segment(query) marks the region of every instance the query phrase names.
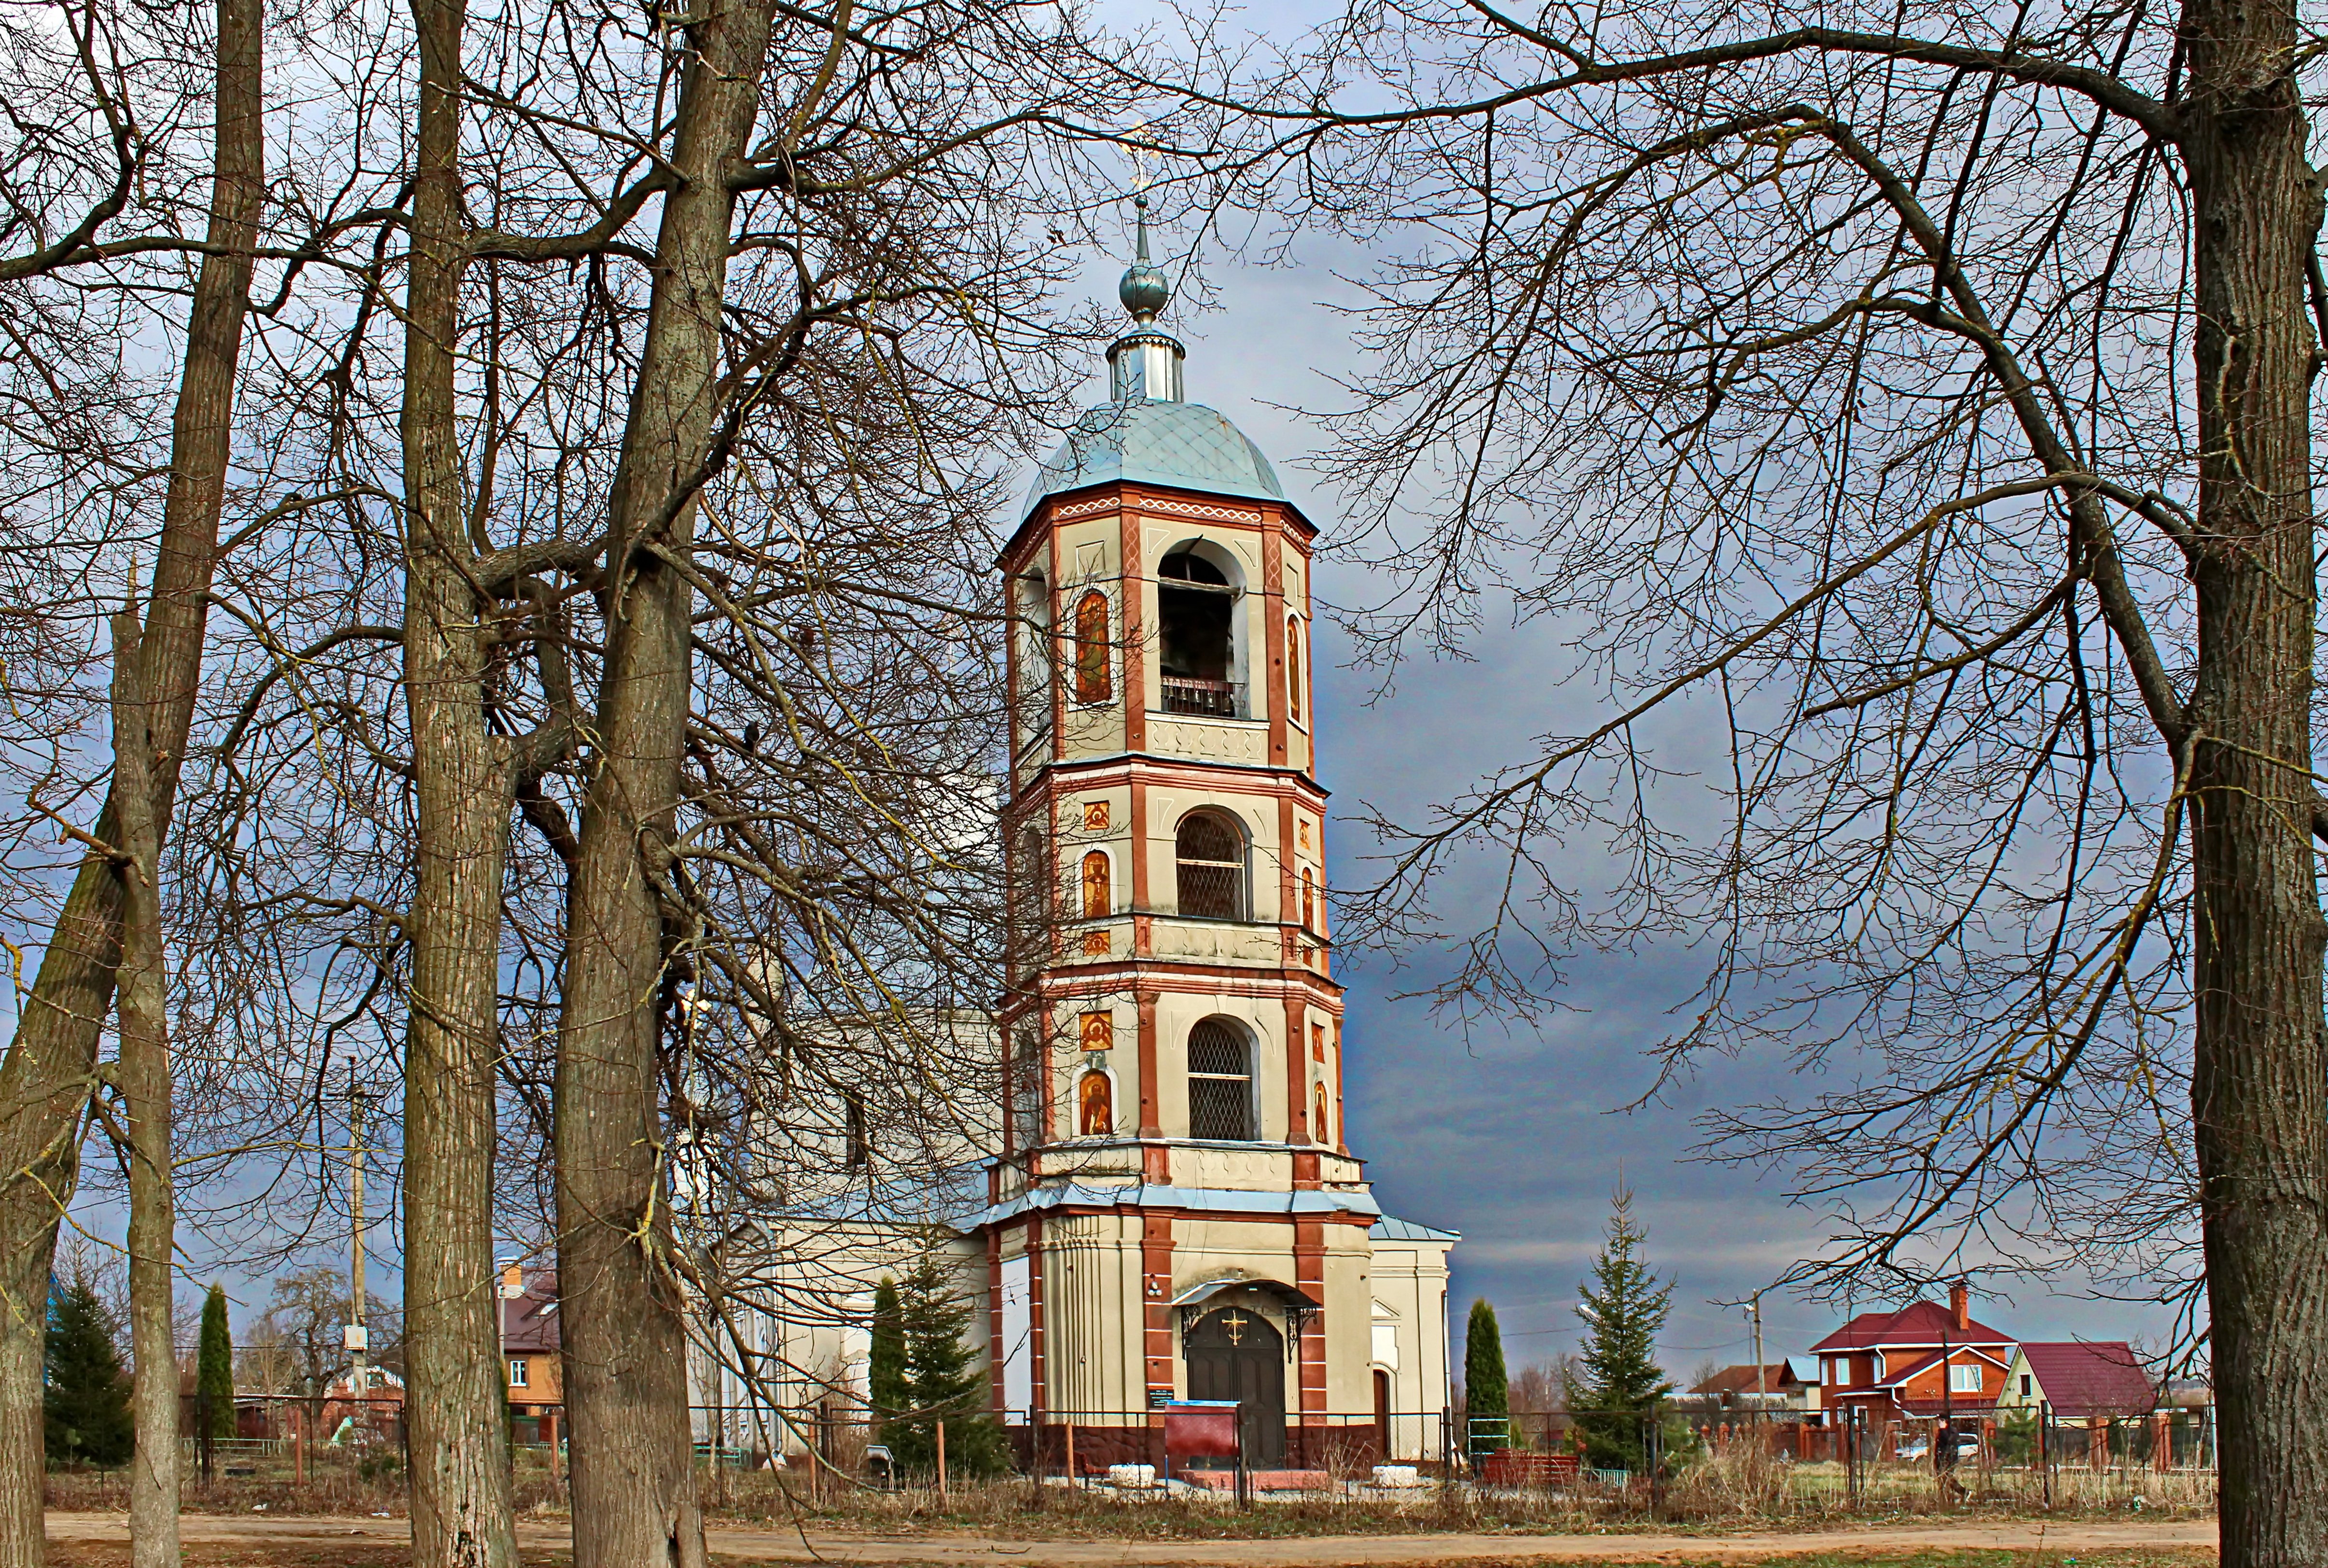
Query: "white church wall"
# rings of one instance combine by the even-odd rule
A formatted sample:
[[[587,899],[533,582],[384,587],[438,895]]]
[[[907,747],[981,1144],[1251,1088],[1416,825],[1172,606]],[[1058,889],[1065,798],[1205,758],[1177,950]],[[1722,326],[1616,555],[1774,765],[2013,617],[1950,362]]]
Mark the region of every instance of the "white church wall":
[[[1403,1411],[1438,1412],[1448,1404],[1447,1244],[1375,1242],[1373,1246],[1367,1284],[1373,1297],[1393,1314],[1387,1320],[1395,1340],[1396,1365],[1385,1366],[1393,1373],[1394,1408]],[[1374,1320],[1378,1328],[1386,1321],[1378,1316]]]
[[[1144,1369],[1141,1359],[1144,1333],[1141,1238],[1138,1220],[1107,1213],[1055,1216],[1045,1222],[1042,1258],[1044,1271],[1046,1405],[1050,1410],[1065,1413],[1111,1413],[1138,1410],[1144,1404]]]
[[[1007,1419],[1019,1422],[1033,1403],[1033,1284],[1032,1260],[1023,1252],[1000,1259],[1000,1337],[1003,1359],[1003,1401]]]

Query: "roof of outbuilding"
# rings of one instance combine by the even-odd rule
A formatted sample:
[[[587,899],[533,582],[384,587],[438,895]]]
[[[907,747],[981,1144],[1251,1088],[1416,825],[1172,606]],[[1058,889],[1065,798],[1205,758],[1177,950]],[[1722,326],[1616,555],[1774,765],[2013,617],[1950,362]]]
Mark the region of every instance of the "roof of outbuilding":
[[[1281,501],[1285,494],[1265,455],[1224,415],[1200,404],[1134,398],[1091,408],[1083,415],[1039,471],[1021,511],[1028,513],[1047,496],[1112,480],[1147,483],[1208,493]]]
[[[1460,1239],[1460,1233],[1434,1227],[1385,1215],[1375,1220],[1369,1229],[1369,1237],[1375,1241],[1438,1241],[1451,1242]]]
[[[2009,1346],[2014,1343],[2012,1336],[1974,1319],[1960,1327],[1947,1306],[1920,1300],[1897,1311],[1861,1313],[1811,1347],[1814,1354],[1856,1350],[1882,1346],[1993,1345]]]
[[[1693,1394],[1743,1394],[1756,1392],[1758,1368],[1753,1363],[1730,1366],[1691,1389]],[[1781,1393],[1788,1384],[1815,1384],[1819,1381],[1815,1367],[1808,1377],[1799,1376],[1791,1359],[1767,1365],[1760,1368],[1763,1393]]]
[[[2122,1342],[2071,1342],[2023,1343],[2019,1347],[2035,1378],[2042,1397],[2049,1403],[2057,1415],[2072,1418],[2133,1415],[2149,1413],[2158,1402],[2157,1387],[2128,1344]]]

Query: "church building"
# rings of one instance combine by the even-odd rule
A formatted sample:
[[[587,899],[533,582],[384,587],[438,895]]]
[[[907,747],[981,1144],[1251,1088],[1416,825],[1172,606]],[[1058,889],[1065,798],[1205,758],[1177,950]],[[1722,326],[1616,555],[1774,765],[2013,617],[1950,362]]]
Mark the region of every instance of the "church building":
[[[1079,1467],[1163,1458],[1159,1406],[1183,1400],[1239,1401],[1246,1460],[1260,1469],[1441,1459],[1449,1394],[1447,1259],[1455,1234],[1384,1216],[1346,1135],[1342,989],[1333,978],[1310,654],[1312,522],[1288,499],[1263,453],[1222,414],[1183,399],[1183,345],[1156,324],[1169,288],[1149,260],[1143,214],[1138,258],[1120,287],[1133,326],[1108,350],[1112,397],[1085,414],[1042,468],[1000,559],[1016,614],[1009,671],[1014,713],[1004,827],[1010,903],[994,1138],[948,1180],[876,1184],[875,1205],[765,1217],[781,1240],[785,1284],[763,1303],[729,1300],[699,1347],[699,1439],[835,1459],[831,1436],[863,1411],[873,1286],[934,1246],[949,1258],[983,1338],[992,1402],[1021,1459],[1057,1470],[1072,1428]]]
[[[1131,1414],[1174,1399],[1244,1401],[1245,1452],[1259,1467],[1434,1456],[1448,1393],[1447,1254],[1455,1235],[1383,1216],[1344,1127],[1343,991],[1332,976],[1310,641],[1313,523],[1287,498],[1263,454],[1224,415],[1183,398],[1184,346],[1155,324],[1169,288],[1148,258],[1143,213],[1139,256],[1119,291],[1134,325],[1108,350],[1112,399],[1084,416],[1041,471],[1000,560],[1026,626],[1010,662],[1017,718],[1008,810],[1023,944],[1002,1021],[1010,1072],[1003,1156],[990,1166],[990,1206],[968,1228],[985,1245],[995,1401],[1011,1422],[1078,1425],[1081,1444],[1150,1458],[1150,1424]]]

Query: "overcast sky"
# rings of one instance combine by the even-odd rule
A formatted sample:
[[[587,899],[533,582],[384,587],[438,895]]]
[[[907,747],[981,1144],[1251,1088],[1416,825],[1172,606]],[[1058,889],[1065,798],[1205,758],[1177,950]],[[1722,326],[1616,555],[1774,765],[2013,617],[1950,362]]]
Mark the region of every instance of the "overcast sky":
[[[1597,1246],[1619,1178],[1634,1188],[1653,1266],[1676,1287],[1662,1349],[1668,1372],[1682,1378],[1704,1362],[1751,1359],[1749,1328],[1735,1301],[1782,1273],[1826,1233],[1818,1215],[1787,1204],[1780,1178],[1690,1162],[1691,1117],[1706,1105],[1770,1094],[1779,1063],[1751,1059],[1723,1064],[1655,1109],[1619,1114],[1649,1081],[1642,1050],[1671,1029],[1664,1010],[1688,995],[1701,973],[1686,944],[1614,956],[1579,953],[1568,967],[1572,1008],[1535,1027],[1474,1028],[1468,1038],[1414,1002],[1392,1000],[1416,980],[1381,962],[1347,967],[1349,1135],[1389,1213],[1462,1232],[1450,1298],[1459,1355],[1462,1317],[1475,1295],[1497,1305],[1514,1366],[1575,1348],[1575,1291]],[[1525,756],[1530,736],[1577,728],[1594,695],[1560,683],[1572,666],[1559,627],[1520,625],[1490,605],[1468,662],[1422,662],[1403,669],[1390,696],[1375,699],[1376,674],[1347,669],[1347,643],[1322,621],[1318,638],[1320,773],[1341,816],[1365,803],[1405,812],[1455,792],[1479,772]],[[1330,537],[1337,526],[1335,497],[1301,462],[1320,446],[1319,432],[1286,407],[1328,408],[1338,400],[1328,375],[1354,364],[1347,322],[1328,305],[1351,295],[1335,276],[1362,259],[1343,254],[1276,270],[1213,265],[1214,309],[1168,312],[1164,322],[1187,343],[1187,397],[1221,409],[1263,447],[1295,501]],[[1976,1305],[1985,1321],[2028,1338],[2156,1338],[2169,1327],[2161,1311],[2085,1298],[2080,1282],[2060,1280]],[[1840,1320],[1836,1310],[1777,1295],[1764,1301],[1766,1357],[1800,1353]],[[1355,884],[1372,840],[1353,822],[1328,832],[1329,873],[1340,886]],[[1318,577],[1324,594],[1345,604],[1366,601],[1372,587],[1352,567],[1328,565]],[[1112,270],[1094,288],[1112,296]]]
[[[1746,1359],[1750,1339],[1736,1300],[1781,1273],[1823,1235],[1819,1216],[1787,1205],[1778,1178],[1688,1162],[1692,1115],[1707,1105],[1769,1094],[1779,1064],[1751,1059],[1723,1064],[1652,1110],[1616,1114],[1647,1082],[1642,1050],[1669,1029],[1666,1009],[1689,993],[1698,977],[1686,943],[1612,957],[1579,953],[1569,966],[1568,1009],[1537,1028],[1476,1028],[1468,1038],[1393,995],[1415,977],[1347,963],[1349,1134],[1390,1213],[1462,1232],[1450,1300],[1458,1323],[1478,1294],[1498,1307],[1514,1366],[1573,1348],[1575,1290],[1597,1245],[1619,1178],[1634,1188],[1653,1267],[1675,1284],[1673,1314],[1661,1346],[1668,1370],[1683,1377],[1702,1363]],[[1321,776],[1344,812],[1365,802],[1410,817],[1487,769],[1525,755],[1529,736],[1576,726],[1592,694],[1561,683],[1569,664],[1559,627],[1514,625],[1490,605],[1469,662],[1420,662],[1403,670],[1392,694],[1374,701],[1374,678],[1343,669],[1344,643],[1328,621],[1317,636]],[[1354,363],[1347,324],[1328,304],[1349,293],[1316,253],[1270,271],[1213,263],[1214,311],[1170,310],[1164,322],[1188,343],[1187,396],[1225,412],[1263,447],[1296,500],[1330,538],[1337,527],[1335,499],[1300,463],[1319,447],[1318,432],[1285,407],[1334,403],[1330,375]],[[2068,1280],[1977,1307],[1985,1319],[2024,1338],[2145,1338],[2165,1330],[2163,1313],[2080,1297]],[[1799,1352],[1835,1324],[1835,1310],[1777,1296],[1765,1302],[1767,1355]],[[1348,885],[1368,841],[1354,825],[1329,832],[1330,875]],[[1348,566],[1328,565],[1318,579],[1329,600],[1364,602],[1371,587]],[[1094,258],[1089,287],[1111,305],[1121,258]],[[1261,14],[1281,27],[1323,9],[1304,0]],[[263,1303],[264,1285],[229,1278],[248,1307]],[[392,1297],[399,1285],[389,1263],[372,1288]],[[1096,355],[1088,400],[1105,395]],[[1130,15],[1152,7],[1121,0],[1107,10]],[[1159,235],[1159,257],[1181,249],[1169,232]]]

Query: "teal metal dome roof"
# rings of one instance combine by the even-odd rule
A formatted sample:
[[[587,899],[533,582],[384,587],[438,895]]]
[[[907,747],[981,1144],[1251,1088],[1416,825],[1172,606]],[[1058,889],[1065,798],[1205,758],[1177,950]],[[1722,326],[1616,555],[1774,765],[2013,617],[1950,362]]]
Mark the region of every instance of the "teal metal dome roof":
[[[1040,468],[1022,510],[1028,513],[1047,496],[1088,485],[1119,480],[1149,483],[1223,494],[1283,501],[1286,497],[1265,455],[1227,418],[1207,407],[1172,400],[1133,399],[1091,408],[1079,419],[1061,445]]]

